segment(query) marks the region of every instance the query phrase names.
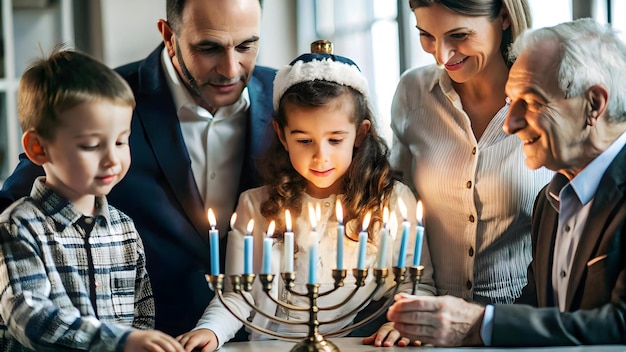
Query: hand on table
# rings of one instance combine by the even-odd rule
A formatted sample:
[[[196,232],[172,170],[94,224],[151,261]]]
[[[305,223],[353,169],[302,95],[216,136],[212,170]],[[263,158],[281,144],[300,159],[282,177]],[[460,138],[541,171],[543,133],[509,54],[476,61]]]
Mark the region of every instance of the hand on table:
[[[394,327],[402,335],[414,340],[418,340],[425,344],[432,344],[436,346],[446,346],[479,345],[483,343],[480,337],[480,329],[484,312],[484,307],[474,304],[452,296],[414,296],[401,293],[395,296],[396,301],[389,309],[387,313],[387,319],[395,323]]]
[[[372,345],[379,347],[389,347],[393,346],[397,343],[398,346],[404,347],[410,344],[416,346],[421,345],[420,341],[415,340],[411,342],[412,340],[406,337],[401,336],[400,332],[394,328],[394,322],[389,322],[382,325],[378,330],[378,331],[370,336],[363,339],[363,344]]]
[[[164,352],[184,352],[183,346],[171,336],[157,330],[133,330],[128,336],[122,350],[125,352],[137,351]]]
[[[185,352],[190,352],[195,350],[203,352],[208,352],[216,350],[218,346],[218,341],[217,337],[213,331],[208,329],[197,329],[199,330],[194,330],[181,335],[175,338],[180,342],[184,348]]]

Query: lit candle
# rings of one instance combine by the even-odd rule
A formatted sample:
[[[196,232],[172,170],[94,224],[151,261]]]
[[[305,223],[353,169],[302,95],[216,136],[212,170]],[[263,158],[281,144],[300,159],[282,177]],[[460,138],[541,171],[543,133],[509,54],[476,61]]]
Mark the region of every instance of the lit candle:
[[[316,203],[315,213],[316,217],[316,223],[319,224],[320,224],[321,214],[321,205],[318,203]]]
[[[343,267],[344,243],[344,238],[345,228],[343,224],[343,214],[340,200],[337,198],[336,205],[336,215],[338,223],[337,228],[337,269],[342,271]]]
[[[294,242],[294,234],[292,230],[291,218],[289,210],[285,210],[285,215],[286,231],[284,235],[284,272],[293,272],[293,264]]]
[[[211,208],[209,208],[208,213],[208,219],[210,226],[209,236],[210,256],[211,275],[217,276],[220,272],[219,261],[219,233],[216,227],[216,219],[214,214]]]
[[[230,225],[231,229],[233,229],[236,222],[237,216],[236,212],[234,212],[231,216],[230,221]]]
[[[379,255],[378,268],[386,268],[386,258],[387,244],[387,240],[389,233],[387,226],[389,219],[389,212],[388,207],[385,206],[383,210],[383,226],[381,232],[380,244],[379,249]]]
[[[271,255],[273,240],[272,236],[274,232],[275,226],[275,222],[273,219],[269,224],[267,232],[263,242],[263,253],[262,274],[271,274]]]
[[[313,208],[311,204],[308,205],[311,224],[311,231],[309,237],[309,276],[308,283],[312,285],[316,283],[317,273],[318,249],[318,243],[316,227],[317,221],[316,222],[317,217]]]
[[[369,212],[365,215],[362,226],[362,230],[359,234],[358,239],[359,248],[357,266],[357,270],[363,270],[365,266],[366,246],[368,237],[367,228],[369,225],[371,215]]]
[[[252,271],[253,253],[253,238],[252,233],[254,226],[254,220],[250,219],[247,226],[247,232],[244,238],[244,274],[252,274],[253,270]]]
[[[410,226],[410,222],[407,219],[407,209],[401,198],[398,198],[398,206],[400,211],[403,218],[402,227],[402,234],[401,243],[397,265],[398,268],[404,268],[405,266],[406,255],[408,243],[408,234]]]
[[[415,243],[415,247],[413,261],[413,266],[417,267],[420,265],[423,239],[424,235],[424,228],[422,223],[423,215],[423,206],[420,200],[417,205],[416,215],[417,219],[417,226]]]

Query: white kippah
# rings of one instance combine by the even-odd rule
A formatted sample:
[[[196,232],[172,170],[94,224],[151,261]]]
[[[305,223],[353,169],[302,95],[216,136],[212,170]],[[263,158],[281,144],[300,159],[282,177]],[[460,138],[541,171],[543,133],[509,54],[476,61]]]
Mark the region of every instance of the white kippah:
[[[332,82],[351,87],[362,93],[367,99],[368,93],[368,86],[366,78],[361,72],[356,64],[349,59],[340,56],[329,54],[304,54],[295,59],[290,65],[286,66],[279,70],[274,80],[273,105],[277,112],[280,100],[286,91],[292,86],[300,82],[319,80]]]

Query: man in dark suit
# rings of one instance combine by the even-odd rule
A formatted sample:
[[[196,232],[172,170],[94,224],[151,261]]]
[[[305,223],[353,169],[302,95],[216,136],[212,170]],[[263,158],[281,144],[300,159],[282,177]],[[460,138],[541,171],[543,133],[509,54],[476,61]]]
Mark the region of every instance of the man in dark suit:
[[[508,101],[511,105],[503,127],[507,133],[517,135],[523,142],[527,165],[534,169],[544,166],[557,172],[554,178],[538,195],[533,212],[532,239],[533,260],[528,269],[528,282],[516,304],[479,306],[453,297],[421,297],[401,296],[389,312],[388,317],[400,332],[416,340],[441,346],[459,345],[528,346],[598,344],[626,344],[626,83],[626,46],[609,27],[601,25],[590,19],[584,19],[526,33],[516,41],[513,51],[520,53],[511,69],[506,86]]]
[[[143,240],[147,257],[147,266],[153,288],[156,307],[156,328],[175,336],[193,328],[213,295],[204,277],[209,271],[209,255],[207,210],[211,208],[216,212],[221,236],[226,234],[230,217],[240,192],[259,184],[252,161],[265,150],[267,128],[271,120],[273,81],[275,70],[255,65],[261,24],[261,5],[259,0],[167,0],[167,20],[157,22],[164,42],[144,60],[126,65],[117,69],[132,87],[137,103],[133,116],[130,142],[132,165],[126,177],[109,195],[109,202],[133,218]],[[5,182],[0,193],[0,210],[6,208],[12,201],[29,194],[35,177],[43,175],[43,171],[22,156],[19,165]]]

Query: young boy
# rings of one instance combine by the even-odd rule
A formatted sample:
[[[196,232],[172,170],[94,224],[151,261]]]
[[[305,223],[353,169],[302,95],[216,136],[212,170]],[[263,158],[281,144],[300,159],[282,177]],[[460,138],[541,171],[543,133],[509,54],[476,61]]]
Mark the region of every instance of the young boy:
[[[160,350],[183,351],[182,347],[170,336],[152,329],[154,324],[154,302],[145,264],[143,245],[131,219],[108,204],[105,196],[125,175],[130,165],[129,138],[134,99],[131,89],[120,76],[103,64],[83,54],[71,51],[57,51],[49,57],[38,61],[23,74],[18,91],[18,117],[23,131],[22,144],[26,155],[34,163],[42,166],[46,174],[35,181],[30,196],[17,201],[0,215],[0,351],[9,351],[73,349],[101,351]]]

